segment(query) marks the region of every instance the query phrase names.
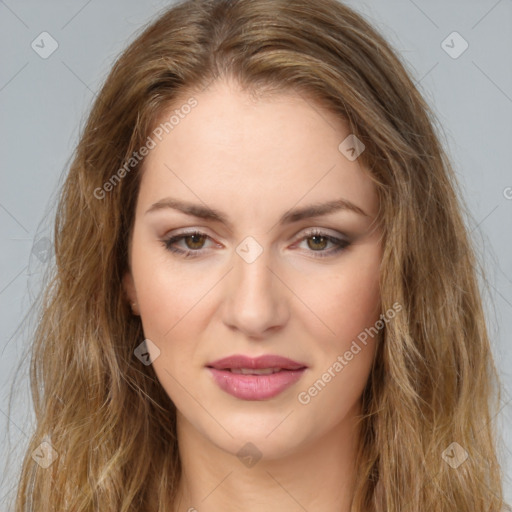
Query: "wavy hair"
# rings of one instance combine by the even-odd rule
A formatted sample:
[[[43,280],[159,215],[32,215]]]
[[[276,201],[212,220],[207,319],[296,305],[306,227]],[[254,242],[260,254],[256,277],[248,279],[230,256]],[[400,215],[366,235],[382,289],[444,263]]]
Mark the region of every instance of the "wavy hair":
[[[15,512],[94,512],[161,512],[173,509],[181,468],[176,435],[176,408],[159,383],[152,367],[141,365],[133,351],[144,339],[140,318],[132,315],[122,287],[143,161],[130,161],[163,117],[182,98],[202,90],[218,78],[233,77],[245,91],[256,94],[291,91],[336,114],[367,147],[359,158],[377,187],[384,246],[380,280],[382,310],[399,301],[404,312],[386,325],[364,393],[353,512],[454,512],[500,512],[505,508],[494,421],[500,398],[500,382],[491,351],[478,280],[479,262],[463,218],[468,210],[460,196],[454,172],[437,134],[436,119],[412,80],[406,66],[382,36],[354,10],[334,0],[186,0],[172,6],[141,31],[115,63],[93,105],[60,192],[54,228],[55,257],[51,278],[44,290],[31,350],[30,377],[36,424],[21,469]],[[34,462],[31,454],[46,438],[59,456],[46,470]],[[456,470],[445,462],[442,455],[456,441],[470,456]]]

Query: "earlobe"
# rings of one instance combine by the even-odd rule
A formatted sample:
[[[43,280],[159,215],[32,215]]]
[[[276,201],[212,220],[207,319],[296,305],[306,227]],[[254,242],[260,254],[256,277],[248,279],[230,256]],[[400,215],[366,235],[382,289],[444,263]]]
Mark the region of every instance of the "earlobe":
[[[124,292],[127,299],[130,304],[133,314],[139,315],[137,300],[137,296],[134,284],[133,275],[132,277],[131,271],[127,271],[123,277],[122,282]]]

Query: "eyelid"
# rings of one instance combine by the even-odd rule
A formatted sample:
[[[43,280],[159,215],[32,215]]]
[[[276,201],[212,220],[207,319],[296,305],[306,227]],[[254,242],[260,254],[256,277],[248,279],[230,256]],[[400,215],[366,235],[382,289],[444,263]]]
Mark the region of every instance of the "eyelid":
[[[292,245],[302,242],[314,236],[319,236],[324,238],[335,246],[327,250],[311,251],[304,251],[310,253],[318,253],[314,258],[322,258],[332,256],[342,252],[350,246],[352,242],[345,234],[336,232],[335,236],[326,228],[311,227],[301,231]],[[180,242],[185,238],[193,235],[204,236],[215,244],[220,245],[209,234],[201,230],[204,228],[197,228],[193,227],[164,237],[161,241],[166,250],[184,258],[193,258],[202,256],[207,249],[202,248],[197,250],[189,249],[182,249],[172,248],[173,244]]]
[[[349,241],[347,236],[340,232],[326,228],[310,227],[312,228],[305,228],[304,230],[300,231],[300,235],[299,239],[309,236],[317,234],[325,236],[330,236],[334,238],[339,238],[344,240]]]
[[[347,242],[351,240],[347,235],[341,232],[338,232],[329,228],[314,227],[306,228],[298,232],[300,233],[294,239],[299,240],[307,236],[310,236],[315,234],[331,236],[335,238],[340,238]],[[182,236],[197,234],[204,235],[211,239],[214,238],[207,232],[207,228],[199,227],[189,227],[175,233],[171,232],[164,235],[162,238],[167,239]]]

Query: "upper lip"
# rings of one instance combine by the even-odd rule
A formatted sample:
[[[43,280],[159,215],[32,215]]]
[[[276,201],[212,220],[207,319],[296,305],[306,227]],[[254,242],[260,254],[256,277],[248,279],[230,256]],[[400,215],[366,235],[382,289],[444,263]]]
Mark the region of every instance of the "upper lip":
[[[255,358],[243,355],[233,355],[220,359],[206,365],[209,367],[220,370],[225,369],[255,369],[278,368],[289,370],[298,370],[306,367],[305,364],[281,356],[268,354],[270,355],[263,355]]]

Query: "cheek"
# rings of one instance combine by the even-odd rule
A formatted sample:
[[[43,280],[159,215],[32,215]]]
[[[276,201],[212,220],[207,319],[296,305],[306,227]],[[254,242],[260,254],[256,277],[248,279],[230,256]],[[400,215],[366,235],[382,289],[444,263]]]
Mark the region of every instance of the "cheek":
[[[378,276],[361,270],[337,279],[332,285],[338,285],[331,295],[335,296],[329,311],[333,326],[332,329],[336,332],[337,338],[346,341],[352,340],[363,330],[376,322],[380,313],[380,296]]]
[[[201,323],[206,316],[201,314],[205,301],[200,301],[207,291],[204,284],[189,279],[184,280],[172,269],[164,264],[161,268],[155,266],[139,272],[140,286],[137,293],[139,299],[141,319],[145,338],[149,339],[159,348],[158,357],[154,358],[152,365],[159,381],[177,407],[191,407],[182,389],[194,389],[194,382],[188,378],[194,376],[189,370],[198,365],[197,350],[204,327]]]
[[[183,283],[170,275],[163,273],[146,280],[138,293],[141,317],[143,323],[145,336],[149,337],[153,336],[163,342],[175,337],[178,332],[183,333],[192,329],[196,322],[192,322],[194,308],[198,306],[204,293],[201,286],[192,282]]]
[[[308,314],[309,322],[309,331],[313,331],[313,322],[317,332],[322,334],[317,339],[324,344],[323,350],[331,354],[333,350],[344,350],[366,328],[372,325],[378,320],[380,315],[379,256],[378,250],[362,256],[355,254],[348,258],[334,270],[331,269],[325,277],[310,282],[308,287],[302,288],[302,296],[309,309],[315,314]]]
[[[170,396],[180,390],[179,384],[171,377],[178,378],[180,383],[187,384],[190,389],[194,386],[188,381],[190,370],[200,368],[204,362],[204,354],[200,353],[212,314],[218,301],[216,285],[223,273],[223,269],[213,270],[207,261],[202,265],[197,262],[181,263],[161,245],[144,232],[135,230],[131,262],[144,336],[158,347],[159,353],[153,365],[159,379]]]
[[[316,337],[317,354],[311,374],[302,387],[297,398],[299,403],[308,411],[315,410],[324,418],[324,429],[332,427],[341,421],[358,402],[369,377],[380,333],[371,329],[380,318],[380,298],[378,264],[368,261],[368,266],[362,265],[360,260],[358,265],[353,267],[348,265],[332,279],[328,280],[326,285],[328,300],[316,303],[318,315],[329,328],[321,327],[325,335]],[[315,414],[308,414],[307,418],[313,418]],[[330,410],[329,414],[322,413]]]
[[[199,305],[202,298],[208,291],[208,283],[193,278],[189,275],[183,275],[176,266],[172,264],[172,259],[163,247],[156,246],[154,240],[145,247],[143,243],[135,244],[132,255],[132,270],[136,285],[137,295],[145,336],[149,338],[153,337],[161,342],[174,336],[174,334],[192,328],[191,320],[195,308]]]

